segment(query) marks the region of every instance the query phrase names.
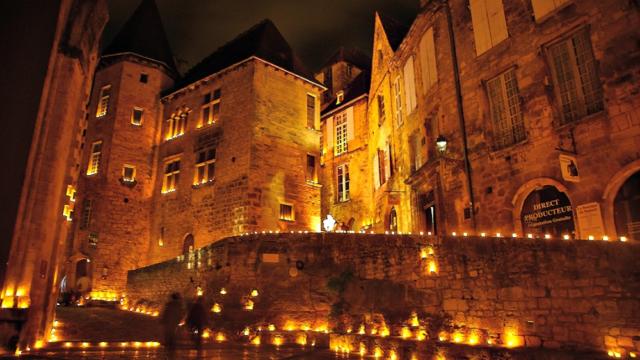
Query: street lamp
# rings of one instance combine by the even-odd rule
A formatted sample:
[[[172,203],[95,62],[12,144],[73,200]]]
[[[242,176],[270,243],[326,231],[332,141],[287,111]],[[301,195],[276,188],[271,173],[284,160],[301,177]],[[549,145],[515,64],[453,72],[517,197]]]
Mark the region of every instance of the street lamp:
[[[442,154],[443,154],[446,152],[447,144],[447,140],[443,135],[439,135],[436,140],[436,147],[438,151]]]

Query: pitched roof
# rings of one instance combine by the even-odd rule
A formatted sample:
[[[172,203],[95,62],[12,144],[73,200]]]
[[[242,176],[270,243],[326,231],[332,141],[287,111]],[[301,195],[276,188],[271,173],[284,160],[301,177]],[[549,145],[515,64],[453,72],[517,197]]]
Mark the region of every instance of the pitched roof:
[[[234,39],[219,48],[188,71],[169,93],[173,92],[210,75],[220,71],[232,65],[243,61],[254,56],[292,72],[311,81],[316,82],[294,53],[290,46],[270,19],[265,19],[239,35]]]
[[[163,63],[169,71],[178,74],[173,55],[165,33],[161,18],[158,9],[154,0],[143,0],[111,43],[103,52],[103,56],[125,53],[133,53]]]
[[[336,97],[334,97],[322,111],[321,110],[322,115],[326,114],[347,104],[348,102],[361,96],[369,93],[370,85],[370,74],[368,70],[363,71],[351,81],[344,91],[344,100],[340,104],[336,104]]]
[[[378,15],[388,39],[389,43],[394,51],[399,47],[409,30],[410,26],[404,24],[393,18],[379,12],[378,11]]]
[[[370,69],[371,65],[371,60],[370,56],[363,51],[357,48],[346,48],[342,46],[328,58],[322,66],[321,68],[324,68],[328,66],[336,63],[340,61],[344,61],[352,64],[358,67],[363,70]]]

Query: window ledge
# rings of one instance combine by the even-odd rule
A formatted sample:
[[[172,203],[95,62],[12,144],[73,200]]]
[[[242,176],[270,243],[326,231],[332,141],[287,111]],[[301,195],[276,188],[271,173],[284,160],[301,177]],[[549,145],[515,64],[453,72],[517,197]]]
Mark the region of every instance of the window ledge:
[[[318,188],[322,188],[322,185],[318,182],[310,181],[308,180],[304,183],[309,186],[311,187]]]
[[[555,130],[562,130],[572,128],[584,123],[587,123],[594,120],[602,120],[606,119],[607,115],[605,108],[595,113],[588,115],[582,117],[578,119],[564,124],[560,124],[556,122],[555,126],[553,126]]]
[[[127,180],[126,180],[122,177],[118,179],[121,184],[122,185],[131,188],[136,187],[134,186],[138,183],[137,180],[131,180],[133,181]]]
[[[295,219],[288,220],[286,219],[279,218],[279,222],[280,221],[288,223],[295,223]]]
[[[214,185],[212,184],[215,184],[215,179],[212,180],[208,181],[204,183],[194,184],[192,186],[193,189],[199,189]]]

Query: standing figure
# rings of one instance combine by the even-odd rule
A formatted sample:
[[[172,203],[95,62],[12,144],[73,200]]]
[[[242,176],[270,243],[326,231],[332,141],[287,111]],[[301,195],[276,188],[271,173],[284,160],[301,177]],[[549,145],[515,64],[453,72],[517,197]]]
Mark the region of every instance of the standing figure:
[[[203,330],[207,327],[208,323],[208,314],[206,309],[204,305],[204,301],[203,297],[199,296],[193,304],[189,310],[186,320],[186,324],[192,335],[197,349],[200,353],[202,342],[202,336]]]
[[[160,320],[163,327],[164,335],[164,344],[169,360],[175,359],[177,329],[184,317],[184,310],[181,295],[177,292],[171,294],[168,302],[166,303]]]

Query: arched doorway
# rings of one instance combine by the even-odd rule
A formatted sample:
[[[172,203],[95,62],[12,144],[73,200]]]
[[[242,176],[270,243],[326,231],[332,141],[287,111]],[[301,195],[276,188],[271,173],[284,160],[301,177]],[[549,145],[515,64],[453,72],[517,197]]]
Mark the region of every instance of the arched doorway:
[[[397,213],[395,207],[392,207],[392,208],[389,215],[389,230],[393,232],[397,232],[398,230],[398,222]]]
[[[575,227],[572,206],[567,194],[556,187],[552,185],[545,185],[531,191],[524,200],[520,214],[520,219],[524,233],[529,233],[541,235],[549,234],[555,237],[559,237],[563,235],[571,235],[575,234]]]
[[[183,255],[187,255],[194,250],[194,238],[192,234],[187,234],[185,237],[183,244],[183,248],[182,253]]]
[[[614,200],[614,220],[617,234],[619,237],[624,236],[629,239],[636,240],[640,240],[640,171],[637,171],[625,181],[618,191]]]

